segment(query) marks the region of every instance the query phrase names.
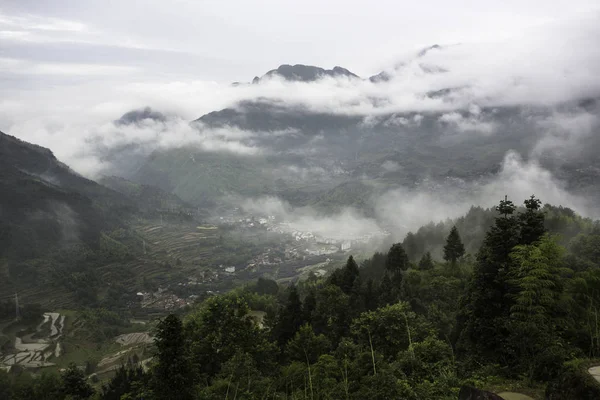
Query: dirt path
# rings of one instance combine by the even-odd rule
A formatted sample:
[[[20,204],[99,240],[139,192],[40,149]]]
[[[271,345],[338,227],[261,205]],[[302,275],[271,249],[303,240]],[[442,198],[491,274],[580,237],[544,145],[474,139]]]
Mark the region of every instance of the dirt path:
[[[600,383],[600,366],[595,366],[588,369],[588,372],[594,379]]]

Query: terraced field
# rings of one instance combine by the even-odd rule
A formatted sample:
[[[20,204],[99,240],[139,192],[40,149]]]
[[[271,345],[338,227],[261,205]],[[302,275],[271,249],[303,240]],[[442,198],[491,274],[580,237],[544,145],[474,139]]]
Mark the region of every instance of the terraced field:
[[[62,355],[59,339],[63,336],[65,316],[58,313],[44,313],[42,322],[36,328],[35,332],[21,336],[16,336],[14,340],[13,351],[0,356],[0,366],[12,366],[17,365],[22,367],[31,368],[47,367],[55,365],[53,361]]]
[[[158,257],[166,257],[176,262],[191,264],[198,264],[210,258],[218,247],[220,231],[217,227],[211,226],[177,225],[148,225],[136,227],[140,235],[146,239],[146,251],[147,255]]]

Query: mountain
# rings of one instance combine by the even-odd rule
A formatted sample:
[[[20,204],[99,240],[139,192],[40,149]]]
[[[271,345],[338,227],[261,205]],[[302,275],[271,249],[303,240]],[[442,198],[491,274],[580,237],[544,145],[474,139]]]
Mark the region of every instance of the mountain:
[[[193,207],[174,194],[163,190],[154,186],[136,183],[121,177],[113,176],[105,176],[98,180],[102,185],[126,196],[133,201],[139,207],[141,211],[150,212],[169,210],[193,209]]]
[[[164,190],[173,192],[186,201],[196,205],[214,204],[219,198],[229,195],[253,196],[276,195],[297,206],[312,205],[331,207],[367,203],[363,198],[396,188],[415,188],[433,182],[442,183],[450,179],[462,179],[468,184],[491,180],[500,170],[506,154],[513,150],[526,159],[539,150],[539,143],[549,140],[548,131],[541,128],[555,117],[557,108],[509,106],[422,112],[387,113],[376,116],[339,114],[319,111],[270,99],[245,100],[232,107],[208,113],[192,122],[200,129],[237,129],[249,133],[245,143],[261,150],[259,154],[245,155],[228,152],[208,152],[195,147],[157,151],[145,160],[130,178],[134,181],[158,186]],[[567,183],[568,190],[585,195],[599,193],[600,184],[592,177],[599,160],[593,150],[597,135],[581,136],[581,157],[574,158],[560,152],[544,152],[536,157],[542,166]],[[596,115],[600,113],[594,102],[562,104],[560,110],[566,115],[584,112]],[[372,184],[363,191],[351,190],[346,197],[339,195],[349,183],[369,180]],[[463,89],[454,88],[425,94],[431,98],[443,99]]]
[[[38,257],[51,249],[82,243],[92,246],[97,242],[101,231],[109,229],[120,224],[123,219],[135,210],[134,203],[121,194],[100,185],[79,175],[58,160],[48,149],[22,141],[16,138],[0,132],[0,223],[0,259],[5,258],[25,259]]]
[[[145,107],[141,109],[132,110],[124,114],[118,119],[113,122],[117,126],[134,124],[138,124],[146,120],[149,120],[155,122],[164,122],[167,120],[167,116],[160,112],[156,111],[149,107]]]
[[[253,83],[259,83],[261,79],[270,78],[276,76],[289,81],[312,82],[325,77],[337,78],[341,77],[352,78],[359,78],[359,76],[340,66],[336,66],[332,69],[326,69],[319,67],[300,64],[293,65],[283,64],[276,69],[270,70],[260,78],[256,77],[254,78]]]

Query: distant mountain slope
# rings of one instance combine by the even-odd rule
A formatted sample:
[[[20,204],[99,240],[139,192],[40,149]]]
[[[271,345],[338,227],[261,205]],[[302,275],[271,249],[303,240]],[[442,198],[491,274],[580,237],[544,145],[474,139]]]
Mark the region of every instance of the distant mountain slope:
[[[260,131],[273,131],[291,129],[295,129],[304,134],[316,134],[333,130],[347,129],[356,125],[363,119],[359,116],[350,116],[338,115],[325,112],[317,112],[300,107],[293,107],[264,99],[249,101],[242,101],[234,107],[208,113],[195,120],[212,127],[235,126],[245,130]]]
[[[192,208],[193,207],[174,194],[154,186],[135,183],[127,179],[115,176],[104,176],[98,182],[107,187],[125,195],[136,203],[136,205],[145,211],[149,211]]]
[[[101,231],[118,225],[124,218],[135,210],[134,204],[124,196],[78,175],[65,165],[57,160],[50,150],[20,140],[0,132],[0,213],[0,259],[5,257],[19,259],[34,258],[53,248],[80,243],[92,245],[97,241]]]

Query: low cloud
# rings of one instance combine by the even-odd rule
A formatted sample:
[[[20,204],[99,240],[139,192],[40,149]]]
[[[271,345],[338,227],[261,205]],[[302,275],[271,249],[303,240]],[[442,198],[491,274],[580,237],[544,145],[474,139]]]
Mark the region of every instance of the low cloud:
[[[311,232],[316,235],[337,240],[347,240],[359,238],[364,235],[372,234],[382,231],[376,220],[366,217],[360,212],[351,208],[345,208],[339,212],[331,214],[326,214],[310,207],[294,208],[287,203],[275,197],[263,197],[255,199],[247,199],[241,202],[241,206],[245,211],[265,215],[271,215],[286,221],[288,233],[296,231],[305,232]]]
[[[325,213],[311,207],[294,208],[290,204],[275,197],[263,197],[233,202],[246,211],[263,215],[273,215],[287,222],[289,231],[302,231],[337,239],[352,239],[376,232],[388,231],[392,233],[392,240],[401,241],[407,233],[431,222],[437,222],[460,217],[466,213],[472,205],[487,207],[495,207],[506,194],[518,206],[533,194],[545,203],[569,207],[584,215],[590,216],[593,212],[590,202],[581,197],[570,194],[565,183],[554,178],[552,174],[534,161],[526,162],[516,152],[510,152],[506,155],[499,172],[478,182],[468,182],[452,179],[445,182],[426,182],[415,188],[400,188],[372,194],[369,207],[373,208],[374,216],[368,218],[363,211],[348,207],[334,213]]]

